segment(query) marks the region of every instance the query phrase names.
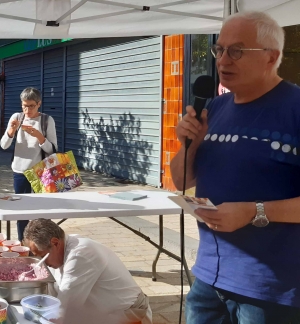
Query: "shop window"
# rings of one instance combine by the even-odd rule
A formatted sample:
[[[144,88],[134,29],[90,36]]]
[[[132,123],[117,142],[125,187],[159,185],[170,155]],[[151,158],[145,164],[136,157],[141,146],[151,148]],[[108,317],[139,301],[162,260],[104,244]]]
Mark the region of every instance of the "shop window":
[[[283,58],[282,63],[278,71],[279,75],[284,79],[300,86],[300,25],[296,25],[294,26],[284,27],[285,33],[285,45],[283,53]]]
[[[216,35],[195,34],[193,35],[186,35],[185,38],[184,71],[184,106],[194,103],[194,97],[192,92],[192,88],[195,81],[199,76],[204,75],[210,75],[215,77],[215,63],[213,58],[210,52],[210,48],[215,41]]]
[[[192,92],[192,88],[195,81],[200,75],[204,75],[208,74],[208,56],[209,54],[208,35],[204,35],[200,34],[201,35],[191,35],[191,59],[190,82],[190,97],[193,102],[194,98]]]

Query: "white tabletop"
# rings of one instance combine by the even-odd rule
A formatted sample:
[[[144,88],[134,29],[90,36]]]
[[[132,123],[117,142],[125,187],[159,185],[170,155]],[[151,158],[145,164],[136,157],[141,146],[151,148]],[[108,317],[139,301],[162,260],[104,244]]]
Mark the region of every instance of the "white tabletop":
[[[181,208],[173,202],[167,197],[175,194],[167,192],[151,190],[149,191],[136,190],[130,192],[142,194],[146,194],[147,198],[134,201],[123,200],[110,197],[107,195],[96,192],[82,192],[78,191],[61,193],[32,194],[12,195],[21,197],[20,200],[11,201],[0,199],[0,220],[29,220],[39,218],[55,219],[70,218],[108,217],[133,216],[163,215],[180,214]]]

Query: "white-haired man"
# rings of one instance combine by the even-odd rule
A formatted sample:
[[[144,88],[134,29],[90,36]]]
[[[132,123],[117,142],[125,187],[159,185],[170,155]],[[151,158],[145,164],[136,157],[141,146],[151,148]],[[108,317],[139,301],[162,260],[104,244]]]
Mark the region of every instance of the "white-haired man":
[[[202,113],[200,123],[195,117],[195,112],[191,106],[187,107],[187,113],[177,127],[177,135],[183,146],[171,162],[173,180],[178,189],[183,189],[183,166],[186,137],[193,139],[188,154],[187,188],[196,185],[196,196],[210,198],[218,207],[218,211],[196,210],[205,223],[199,223],[200,243],[196,262],[193,269],[196,279],[186,299],[186,318],[188,324],[238,323],[243,324],[275,324],[300,323],[300,155],[300,88],[282,80],[276,73],[281,61],[285,33],[272,18],[260,12],[246,12],[234,15],[225,21],[216,45],[212,47],[221,83],[231,91],[214,99]]]
[[[38,219],[29,222],[24,231],[24,240],[34,255],[42,257],[49,253],[45,263],[50,267],[56,281],[53,294],[61,301],[61,319],[58,323],[71,324],[92,323],[90,324],[152,324],[152,314],[148,297],[144,294],[122,262],[111,250],[101,244],[90,239],[81,237],[77,235],[66,235],[63,230],[53,221],[45,219]]]

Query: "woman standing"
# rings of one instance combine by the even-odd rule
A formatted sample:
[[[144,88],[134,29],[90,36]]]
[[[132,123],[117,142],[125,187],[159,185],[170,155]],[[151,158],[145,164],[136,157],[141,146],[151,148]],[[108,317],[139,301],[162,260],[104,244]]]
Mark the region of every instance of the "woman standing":
[[[32,193],[31,185],[23,173],[42,160],[46,154],[48,155],[54,153],[54,147],[57,151],[57,139],[54,119],[50,116],[40,113],[39,110],[42,101],[40,91],[31,87],[24,89],[20,95],[22,109],[22,113],[14,113],[9,120],[7,128],[1,140],[1,145],[2,149],[7,149],[12,145],[14,138],[16,138],[12,163],[14,186],[15,194]],[[17,221],[18,238],[21,242],[23,239],[23,232],[29,220]]]

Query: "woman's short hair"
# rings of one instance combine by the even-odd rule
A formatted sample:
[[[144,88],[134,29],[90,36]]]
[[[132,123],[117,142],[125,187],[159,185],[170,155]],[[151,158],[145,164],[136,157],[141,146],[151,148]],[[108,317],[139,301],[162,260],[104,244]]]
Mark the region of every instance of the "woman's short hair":
[[[20,97],[21,101],[30,100],[32,100],[36,102],[37,103],[41,101],[42,100],[40,91],[37,89],[32,87],[28,87],[24,89],[20,95]]]

